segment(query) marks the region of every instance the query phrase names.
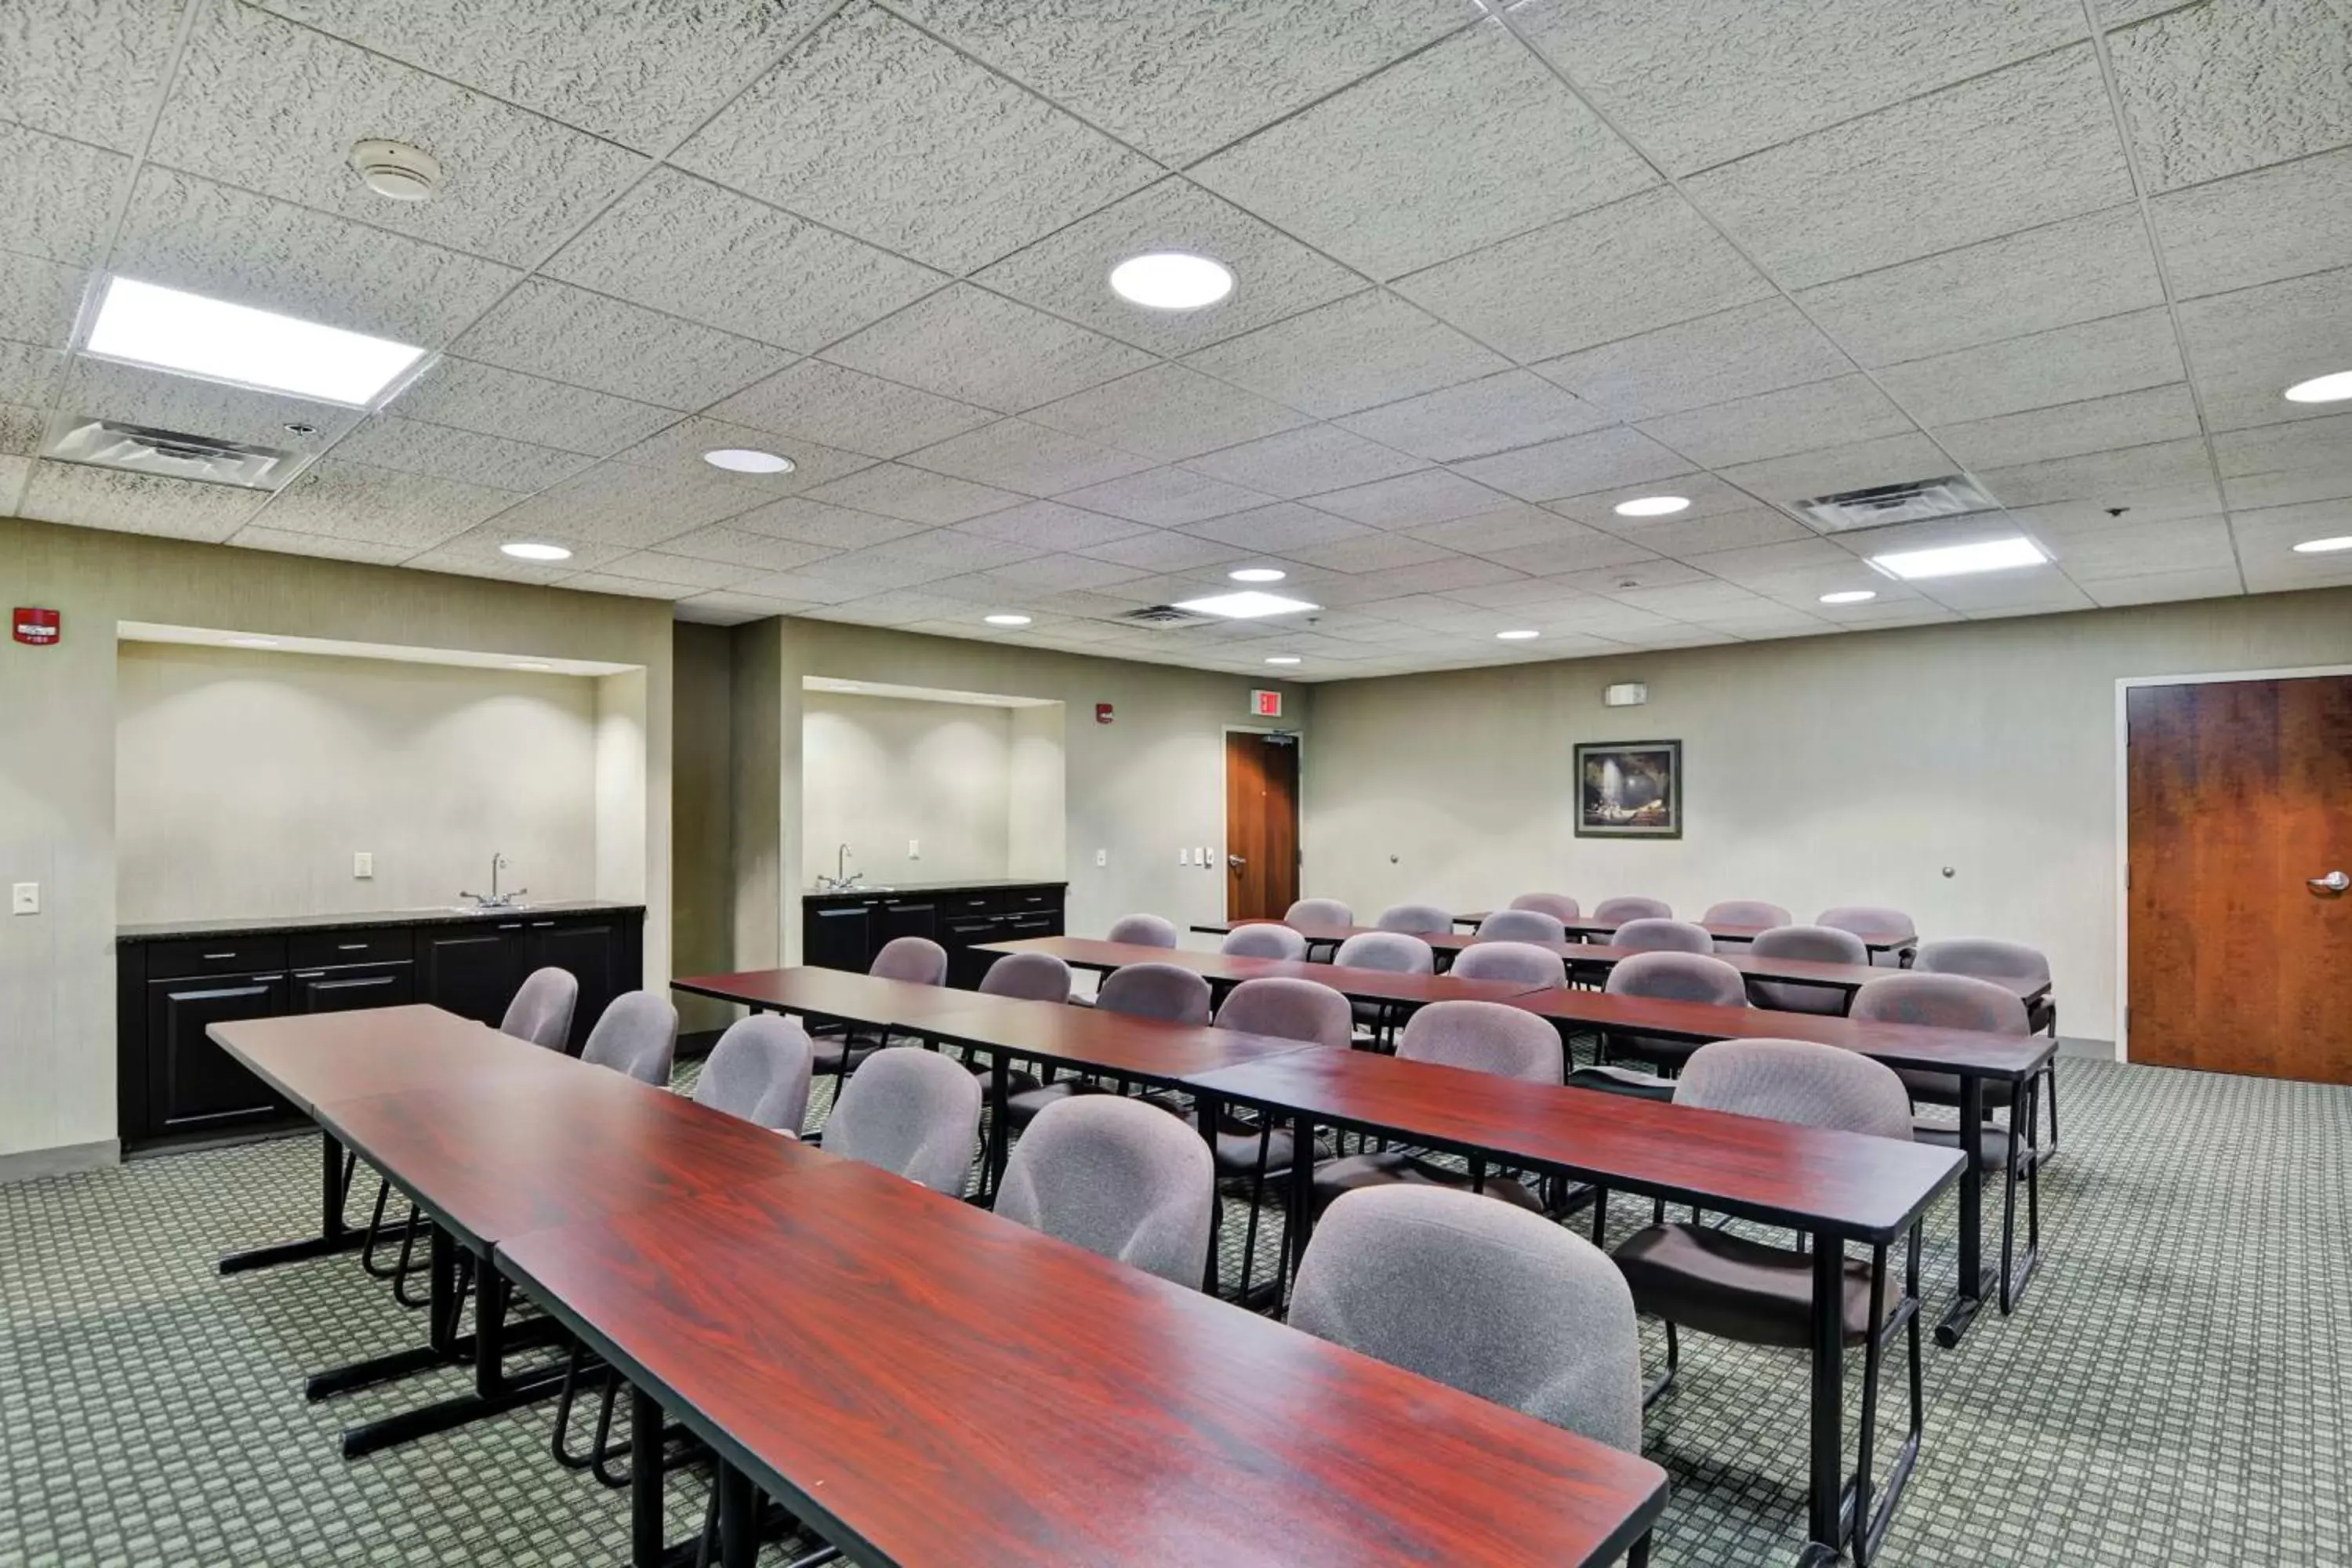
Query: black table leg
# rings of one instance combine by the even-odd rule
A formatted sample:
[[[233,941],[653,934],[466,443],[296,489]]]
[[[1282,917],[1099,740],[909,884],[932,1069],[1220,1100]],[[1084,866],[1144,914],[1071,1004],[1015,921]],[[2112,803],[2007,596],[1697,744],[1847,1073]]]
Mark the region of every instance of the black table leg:
[[[722,1568],[754,1568],[759,1546],[759,1510],[757,1491],[748,1478],[733,1466],[721,1459],[715,1461],[719,1502],[719,1562]]]
[[[1312,1175],[1314,1164],[1314,1126],[1303,1116],[1297,1116],[1292,1121],[1293,1154],[1286,1221],[1283,1277],[1280,1294],[1283,1312],[1286,1316],[1290,1290],[1304,1258],[1312,1220]]]
[[[1843,1498],[1842,1417],[1843,1414],[1844,1252],[1843,1241],[1833,1235],[1817,1234],[1812,1237],[1812,1297],[1811,1319],[1811,1366],[1809,1461],[1809,1542],[1799,1560],[1801,1565],[1829,1564],[1839,1562]]]
[[[662,1428],[664,1418],[660,1406],[650,1395],[632,1386],[630,1390],[630,1439],[632,1533],[631,1568],[662,1568],[667,1557]]]
[[[1997,1275],[1989,1275],[1982,1259],[1983,1124],[1982,1079],[1971,1074],[1959,1074],[1958,1140],[1963,1159],[1959,1177],[1958,1293],[1934,1332],[1938,1344],[1948,1349],[1956,1346],[1970,1327],[1989,1293],[1998,1288]]]
[[[1204,1267],[1203,1289],[1213,1297],[1221,1290],[1221,1242],[1223,1215],[1222,1195],[1216,1191],[1215,1159],[1223,1105],[1217,1097],[1197,1091],[1192,1095],[1197,1124],[1212,1157],[1212,1221]]]
[[[485,1253],[474,1258],[476,1279],[476,1321],[471,1342],[475,1369],[475,1389],[470,1393],[345,1429],[341,1447],[345,1458],[355,1458],[423,1436],[436,1434],[555,1395],[561,1390],[564,1371],[562,1363],[538,1366],[512,1378],[504,1372],[504,1362],[510,1338],[504,1321],[510,1288]],[[436,1227],[434,1243],[440,1247],[455,1247]],[[529,1340],[551,1331],[552,1320],[547,1329],[533,1325]],[[440,1269],[436,1261],[436,1289],[440,1289]]]
[[[997,1191],[1009,1156],[1009,1130],[1010,1066],[1008,1054],[1000,1048],[991,1051],[990,1083],[991,1119],[985,1174],[985,1189],[992,1194]]]
[[[365,1244],[367,1231],[345,1225],[346,1185],[342,1167],[344,1152],[338,1140],[321,1131],[320,1229],[317,1237],[260,1247],[224,1256],[218,1262],[218,1272],[226,1275],[300,1260],[357,1250]]]

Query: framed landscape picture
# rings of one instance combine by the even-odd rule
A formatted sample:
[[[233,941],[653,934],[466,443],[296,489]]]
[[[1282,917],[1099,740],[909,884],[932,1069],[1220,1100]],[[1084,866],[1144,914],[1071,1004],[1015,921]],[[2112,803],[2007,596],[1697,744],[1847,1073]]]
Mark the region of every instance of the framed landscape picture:
[[[1678,839],[1682,834],[1682,743],[1677,741],[1579,743],[1573,748],[1578,794],[1575,832],[1578,837]]]

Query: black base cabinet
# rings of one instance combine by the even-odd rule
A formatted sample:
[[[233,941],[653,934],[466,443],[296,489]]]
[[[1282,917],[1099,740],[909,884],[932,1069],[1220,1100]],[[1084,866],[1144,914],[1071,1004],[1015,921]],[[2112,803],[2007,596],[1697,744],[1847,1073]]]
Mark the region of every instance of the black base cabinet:
[[[500,911],[478,918],[311,926],[276,921],[264,930],[188,935],[182,927],[159,934],[126,934],[118,943],[119,1136],[126,1153],[283,1130],[304,1120],[208,1038],[206,1028],[218,1022],[426,1002],[495,1026],[525,974],[548,964],[571,970],[582,987],[569,1047],[575,1053],[611,999],[642,984],[642,907],[618,907],[562,912]]]
[[[950,985],[974,988],[992,961],[992,955],[971,951],[977,945],[1025,937],[1063,934],[1066,882],[1004,881],[893,889],[887,891],[815,894],[804,896],[802,952],[806,964],[864,973],[887,942],[902,936],[922,936],[940,942],[948,952]]]

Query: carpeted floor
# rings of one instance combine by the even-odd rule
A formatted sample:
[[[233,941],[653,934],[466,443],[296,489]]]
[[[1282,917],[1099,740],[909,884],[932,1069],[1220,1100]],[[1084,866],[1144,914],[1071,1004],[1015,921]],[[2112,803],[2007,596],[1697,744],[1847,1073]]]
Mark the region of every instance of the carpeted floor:
[[[2212,1077],[2068,1058],[2061,1062],[2064,1151],[2043,1176],[2050,1256],[2015,1318],[1989,1315],[1957,1351],[1927,1350],[1928,1445],[1882,1561],[1953,1568],[2016,1564],[2125,1568],[2215,1563],[2333,1564],[2348,1562],[2346,1363],[2352,1336],[2352,1089]],[[625,1500],[546,1458],[551,1407],[538,1406],[349,1465],[336,1452],[339,1427],[464,1385],[453,1370],[314,1406],[301,1399],[302,1373],[415,1342],[419,1323],[342,1258],[224,1279],[212,1266],[225,1249],[303,1233],[312,1216],[317,1143],[306,1137],[0,1187],[0,1430],[5,1434],[0,1564],[614,1564],[626,1557]],[[1685,1343],[1683,1388],[1650,1414],[1646,1447],[1675,1483],[1654,1561],[1663,1567],[1787,1562],[1802,1539],[1804,1379],[1800,1358],[1694,1338]],[[1939,1312],[1952,1277],[1950,1204],[1931,1226],[1927,1268],[1929,1314]],[[675,1534],[698,1516],[699,1484],[689,1475],[675,1489]]]

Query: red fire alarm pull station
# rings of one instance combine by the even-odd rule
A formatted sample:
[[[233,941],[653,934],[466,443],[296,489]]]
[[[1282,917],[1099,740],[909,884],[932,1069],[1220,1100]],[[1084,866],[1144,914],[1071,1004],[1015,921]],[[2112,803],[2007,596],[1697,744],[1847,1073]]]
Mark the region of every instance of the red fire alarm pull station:
[[[1252,692],[1253,714],[1257,717],[1278,718],[1282,716],[1282,694],[1278,690],[1256,689]]]
[[[1097,723],[1108,725],[1114,722],[1114,709],[1111,703],[1097,703],[1095,710],[1095,716]]]
[[[58,643],[61,637],[61,615],[58,610],[34,607],[17,607],[13,610],[11,620],[14,639],[17,642],[36,646],[49,646]]]

